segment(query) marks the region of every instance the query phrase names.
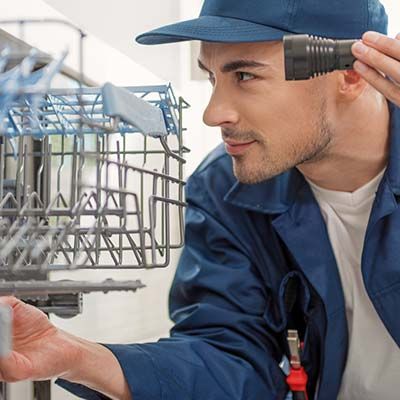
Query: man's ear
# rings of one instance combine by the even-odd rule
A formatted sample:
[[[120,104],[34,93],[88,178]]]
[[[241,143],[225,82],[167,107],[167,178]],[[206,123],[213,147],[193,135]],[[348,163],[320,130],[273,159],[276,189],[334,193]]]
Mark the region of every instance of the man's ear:
[[[338,73],[337,86],[338,96],[341,101],[346,102],[355,100],[363,93],[366,88],[368,84],[356,71],[352,70],[348,70],[346,71],[341,71]]]

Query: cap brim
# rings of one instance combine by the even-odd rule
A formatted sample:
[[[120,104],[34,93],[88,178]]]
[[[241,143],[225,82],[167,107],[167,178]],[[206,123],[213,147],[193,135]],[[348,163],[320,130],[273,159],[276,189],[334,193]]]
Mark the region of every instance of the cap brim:
[[[147,45],[173,43],[192,40],[197,40],[211,42],[237,43],[244,42],[251,42],[272,41],[281,40],[283,36],[291,32],[286,31],[275,28],[238,19],[214,16],[201,16],[199,18],[165,26],[142,34],[135,38],[138,43]]]

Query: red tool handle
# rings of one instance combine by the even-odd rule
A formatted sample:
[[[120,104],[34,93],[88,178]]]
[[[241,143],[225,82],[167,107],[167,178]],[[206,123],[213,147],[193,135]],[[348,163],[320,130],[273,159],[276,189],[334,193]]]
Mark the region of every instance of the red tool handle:
[[[307,393],[306,388],[308,377],[303,367],[295,369],[291,367],[290,373],[287,377],[287,383],[292,391],[294,400],[308,400],[308,396]]]

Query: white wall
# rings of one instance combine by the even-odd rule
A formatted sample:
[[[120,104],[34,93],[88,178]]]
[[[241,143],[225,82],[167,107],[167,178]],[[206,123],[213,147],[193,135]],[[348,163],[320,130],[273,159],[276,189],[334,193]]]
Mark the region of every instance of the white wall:
[[[134,42],[134,38],[139,34],[159,26],[180,20],[180,0],[148,0],[144,1],[132,0],[115,0],[111,2],[107,0],[72,0],[68,1],[62,0],[46,0],[46,2],[85,30],[126,55],[133,60],[167,81],[173,81],[177,86],[181,76],[181,66],[179,62],[179,46],[142,46]]]
[[[117,85],[138,85],[165,82],[157,74],[144,67],[125,54],[92,35],[88,35],[84,42],[84,72],[100,85],[110,80]],[[18,25],[4,25],[0,24],[0,28],[4,29],[18,37],[22,37],[27,42],[56,57],[64,50],[68,48],[69,54],[65,63],[76,70],[79,69],[78,35],[70,29],[57,24],[43,25],[26,25],[22,35]],[[51,18],[58,18],[68,20],[65,16],[51,7],[42,0],[1,0],[0,5],[0,20],[31,18],[38,19]]]
[[[397,0],[381,0],[381,3],[384,5],[387,12],[389,16],[389,26],[388,33],[390,37],[395,37],[398,32],[399,34],[400,30],[400,2]]]

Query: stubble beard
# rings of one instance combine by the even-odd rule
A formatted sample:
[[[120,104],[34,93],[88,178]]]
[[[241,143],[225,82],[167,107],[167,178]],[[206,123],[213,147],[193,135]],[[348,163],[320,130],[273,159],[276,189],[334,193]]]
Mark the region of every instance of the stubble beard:
[[[301,164],[318,162],[323,159],[328,155],[333,136],[333,130],[329,124],[326,111],[326,101],[322,100],[318,113],[319,117],[314,125],[314,133],[308,141],[304,143],[301,147],[297,144],[288,144],[289,148],[284,155],[280,154],[273,155],[268,149],[268,145],[265,140],[261,140],[257,141],[256,145],[263,147],[262,156],[259,162],[255,165],[255,160],[249,160],[247,155],[233,157],[233,168],[234,174],[238,181],[245,184],[256,184],[269,179],[293,168]],[[245,135],[250,137],[251,133]]]

